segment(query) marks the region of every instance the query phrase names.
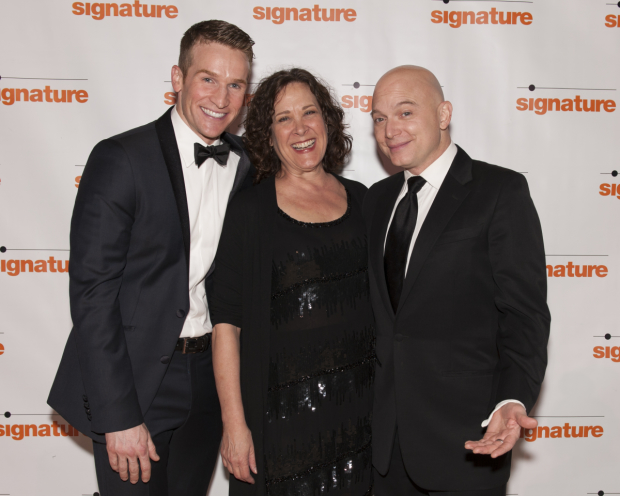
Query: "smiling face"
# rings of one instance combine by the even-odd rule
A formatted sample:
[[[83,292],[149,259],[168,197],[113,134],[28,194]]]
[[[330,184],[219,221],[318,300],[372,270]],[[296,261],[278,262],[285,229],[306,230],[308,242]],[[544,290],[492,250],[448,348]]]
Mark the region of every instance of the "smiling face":
[[[297,175],[312,171],[321,166],[327,146],[327,132],[317,100],[306,84],[296,82],[288,85],[280,93],[276,99],[272,126],[271,143],[281,161],[283,171]]]
[[[218,43],[199,43],[192,48],[191,65],[184,76],[179,66],[172,67],[172,87],[178,95],[177,109],[181,117],[188,126],[208,144],[214,143],[239,113],[243,105],[250,67],[247,57],[243,52]]]
[[[451,119],[452,109],[450,102],[443,101],[443,95],[439,84],[433,75],[425,69],[410,66],[392,70],[382,77],[376,86],[372,102],[373,108],[372,112],[375,138],[381,150],[390,160],[393,165],[407,169],[418,175],[436,160],[450,144],[448,128]]]

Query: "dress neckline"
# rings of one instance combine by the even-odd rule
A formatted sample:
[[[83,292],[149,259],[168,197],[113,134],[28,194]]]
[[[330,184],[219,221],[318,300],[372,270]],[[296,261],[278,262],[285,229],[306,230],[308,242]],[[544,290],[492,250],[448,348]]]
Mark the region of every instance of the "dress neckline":
[[[318,223],[300,221],[290,216],[279,207],[277,207],[278,213],[281,216],[286,220],[300,226],[310,228],[314,228],[329,227],[337,225],[341,223],[345,220],[350,216],[351,208],[351,196],[349,191],[345,186],[345,190],[347,198],[347,208],[344,214],[340,217],[334,220],[326,222],[316,222]]]

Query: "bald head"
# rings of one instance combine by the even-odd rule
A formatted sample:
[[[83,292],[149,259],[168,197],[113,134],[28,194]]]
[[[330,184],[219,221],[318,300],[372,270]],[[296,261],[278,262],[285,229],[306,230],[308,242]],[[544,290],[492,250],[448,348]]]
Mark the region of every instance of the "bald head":
[[[417,88],[423,92],[425,97],[435,104],[439,105],[444,99],[443,91],[439,82],[432,72],[422,67],[413,65],[403,65],[392,69],[385,73],[379,80],[375,88],[375,92],[384,90],[384,87],[388,88],[397,84],[406,84]]]
[[[375,137],[380,148],[391,160],[393,165],[405,168],[418,175],[436,160],[447,148],[451,143],[448,127],[451,119],[452,107],[450,102],[445,101],[441,85],[432,72],[419,66],[405,65],[394,68],[382,76],[376,85],[372,100]]]

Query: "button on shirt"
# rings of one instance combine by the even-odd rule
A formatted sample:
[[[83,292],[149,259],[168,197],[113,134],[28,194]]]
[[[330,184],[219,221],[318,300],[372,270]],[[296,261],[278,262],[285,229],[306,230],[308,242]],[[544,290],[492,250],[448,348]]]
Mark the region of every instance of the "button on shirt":
[[[418,214],[415,229],[409,246],[405,274],[408,269],[409,261],[416,241],[425,219],[429,212],[433,202],[447,174],[458,151],[455,144],[452,142],[441,156],[419,175],[427,181],[417,194],[418,206]],[[415,175],[405,169],[403,185],[395,203],[388,226],[387,232],[388,232],[397,206],[400,201],[408,192],[407,180]],[[514,402],[524,405],[519,401],[515,400],[504,400],[496,405],[496,407],[487,419],[482,423],[482,427],[486,427],[494,413],[507,403]]]
[[[194,143],[206,144],[182,119],[175,108],[171,115],[172,122],[181,159],[188,206],[190,226],[189,295],[190,306],[180,337],[198,337],[212,331],[204,282],[205,277],[214,260],[222,228],[230,193],[232,189],[240,157],[231,150],[226,166],[221,166],[212,158],[207,159],[200,167],[196,166],[194,159]],[[222,143],[218,139],[213,145]]]

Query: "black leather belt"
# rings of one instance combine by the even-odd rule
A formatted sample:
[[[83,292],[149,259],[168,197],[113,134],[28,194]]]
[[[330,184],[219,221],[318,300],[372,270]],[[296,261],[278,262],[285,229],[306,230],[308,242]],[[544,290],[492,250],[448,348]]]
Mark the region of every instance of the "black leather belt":
[[[175,347],[175,351],[180,352],[184,354],[197,353],[202,353],[207,350],[208,350],[211,344],[211,334],[209,333],[205,335],[195,338],[179,338]]]

